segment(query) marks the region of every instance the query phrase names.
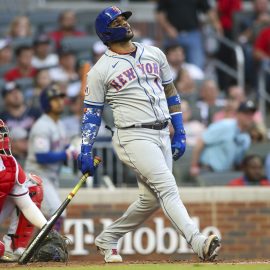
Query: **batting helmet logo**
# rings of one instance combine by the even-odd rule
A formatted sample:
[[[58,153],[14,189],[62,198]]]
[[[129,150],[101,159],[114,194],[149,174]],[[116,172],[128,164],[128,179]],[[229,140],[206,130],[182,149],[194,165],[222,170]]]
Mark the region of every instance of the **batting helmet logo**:
[[[118,27],[116,28],[110,27],[111,22],[121,15],[125,17],[127,19],[132,15],[131,11],[122,12],[119,8],[115,6],[111,6],[103,10],[97,17],[95,22],[95,26],[96,32],[97,34],[104,44],[108,44],[106,43],[111,42],[122,40],[126,36],[127,32],[126,28],[122,27]]]

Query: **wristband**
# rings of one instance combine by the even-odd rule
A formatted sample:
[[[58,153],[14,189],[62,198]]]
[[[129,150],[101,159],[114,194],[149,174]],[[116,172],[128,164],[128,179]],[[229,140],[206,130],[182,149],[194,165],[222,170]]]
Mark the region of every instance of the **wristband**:
[[[167,103],[169,107],[172,106],[176,105],[180,105],[181,103],[181,99],[179,94],[178,94],[174,96],[172,96],[167,98]]]

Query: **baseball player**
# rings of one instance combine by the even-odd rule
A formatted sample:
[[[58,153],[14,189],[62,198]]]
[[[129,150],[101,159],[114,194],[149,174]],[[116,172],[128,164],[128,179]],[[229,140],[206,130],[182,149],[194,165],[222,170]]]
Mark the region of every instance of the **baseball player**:
[[[39,209],[43,196],[42,184],[41,179],[37,176],[30,173],[27,178],[25,173],[12,155],[10,145],[8,128],[0,118],[0,224],[2,224],[4,220],[12,214],[11,219],[11,224],[9,228],[8,234],[4,236],[4,243],[0,241],[0,261],[16,261],[25,249],[32,235],[34,227],[35,226],[41,229],[46,222],[46,219]],[[16,206],[20,211],[17,216]]]
[[[30,171],[41,176],[43,180],[44,192],[44,199],[42,204],[42,208],[46,216],[51,216],[58,208],[62,204],[57,190],[59,181],[58,180],[61,167],[68,158],[77,158],[74,151],[70,148],[66,148],[67,144],[67,140],[65,128],[60,119],[60,117],[64,109],[64,98],[65,96],[55,84],[47,88],[41,93],[40,100],[41,106],[44,112],[40,118],[35,123],[30,131],[29,140],[29,150],[25,165],[25,170]],[[65,213],[59,219],[55,226],[55,230],[60,231]]]
[[[172,173],[172,159],[177,160],[185,153],[186,139],[182,118],[180,99],[175,88],[167,60],[164,54],[160,49],[131,41],[133,34],[132,30],[127,20],[133,14],[129,11],[123,12],[118,8],[113,6],[102,11],[96,18],[95,27],[98,36],[108,48],[104,54],[88,73],[87,78],[88,86],[85,93],[84,106],[84,113],[82,123],[82,138],[81,153],[78,158],[79,167],[83,173],[94,171],[92,149],[101,121],[101,116],[105,100],[109,103],[113,111],[116,130],[113,137],[114,148],[119,158],[136,172],[140,191],[139,198],[132,204],[122,216],[103,231],[95,240],[95,244],[104,256],[105,262],[121,262],[122,258],[117,251],[117,243],[120,238],[140,225],[155,211],[161,206],[164,213],[178,232],[183,235],[194,251],[201,259],[212,261],[216,256],[220,241],[216,235],[212,235],[207,238],[201,234],[196,226],[189,216],[180,198],[175,179]],[[168,126],[170,120],[174,128],[174,135],[171,142]]]

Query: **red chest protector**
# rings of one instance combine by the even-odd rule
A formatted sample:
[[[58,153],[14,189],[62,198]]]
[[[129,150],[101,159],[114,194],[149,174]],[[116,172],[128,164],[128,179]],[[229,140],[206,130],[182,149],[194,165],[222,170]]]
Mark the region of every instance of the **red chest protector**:
[[[25,182],[26,178],[26,176],[23,170],[19,164],[17,162],[13,156],[0,155],[0,211],[1,211],[6,198],[9,193],[10,193],[16,182],[21,185]]]

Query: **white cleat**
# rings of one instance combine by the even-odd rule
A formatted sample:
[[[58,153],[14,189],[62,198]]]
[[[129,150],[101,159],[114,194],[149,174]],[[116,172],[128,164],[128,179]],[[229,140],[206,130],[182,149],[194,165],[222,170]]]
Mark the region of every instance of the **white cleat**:
[[[205,261],[214,261],[218,254],[217,253],[217,249],[221,246],[220,241],[220,239],[215,235],[210,235],[205,241],[203,249],[203,258],[201,258]]]
[[[15,252],[5,251],[3,256],[1,257],[0,258],[0,262],[4,262],[8,263],[8,262],[12,263],[13,262],[17,262],[20,257],[20,255],[18,254],[13,253]]]
[[[99,250],[100,254],[104,256],[104,261],[107,263],[121,263],[123,261],[121,255],[119,255],[117,249],[103,249],[99,247],[96,248]]]

